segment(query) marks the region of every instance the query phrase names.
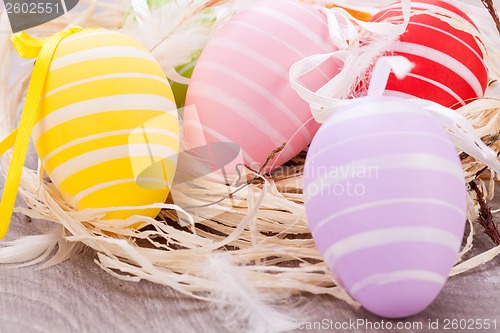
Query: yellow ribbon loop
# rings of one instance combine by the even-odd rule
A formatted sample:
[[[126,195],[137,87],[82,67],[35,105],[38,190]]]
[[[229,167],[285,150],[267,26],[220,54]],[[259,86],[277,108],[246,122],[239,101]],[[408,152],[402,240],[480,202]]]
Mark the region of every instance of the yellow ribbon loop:
[[[18,130],[16,129],[12,132],[5,138],[0,142],[0,156],[1,156],[11,148],[13,147],[15,143]]]
[[[47,48],[49,44],[53,43],[55,47],[52,51],[49,62],[49,66],[52,59],[52,55],[60,41],[69,36],[76,33],[83,31],[83,29],[79,27],[71,27],[48,38],[41,39],[37,39],[31,36],[24,32],[17,33],[12,35],[10,39],[15,49],[19,56],[29,59],[38,57],[44,47]]]
[[[0,144],[0,156],[12,147],[14,147],[12,158],[5,182],[4,190],[0,204],[0,239],[4,238],[7,232],[10,222],[15,203],[25,161],[32,129],[34,125],[39,104],[44,88],[45,82],[53,56],[60,42],[65,38],[76,33],[84,30],[78,27],[73,27],[50,37],[45,39],[38,40],[23,32],[12,35],[11,40],[15,49],[22,58],[37,58],[30,81],[27,94],[26,99],[18,129],[7,136]]]
[[[12,35],[10,39],[16,51],[21,57],[26,58],[36,58],[41,50],[44,43],[45,39],[37,39],[29,35],[24,32],[21,32],[16,34]]]

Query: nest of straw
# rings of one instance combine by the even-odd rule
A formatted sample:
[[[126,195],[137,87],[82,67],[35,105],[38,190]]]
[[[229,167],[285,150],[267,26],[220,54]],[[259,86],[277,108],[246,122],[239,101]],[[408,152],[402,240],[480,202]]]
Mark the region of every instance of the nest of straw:
[[[104,270],[120,279],[135,281],[143,279],[169,286],[183,293],[203,299],[217,284],[205,275],[204,265],[214,254],[222,252],[257,289],[275,293],[309,292],[315,294],[328,294],[351,303],[356,304],[336,283],[315,246],[306,219],[302,189],[302,179],[306,150],[276,172],[264,175],[247,168],[248,178],[239,191],[225,184],[203,179],[177,185],[175,204],[159,203],[155,206],[164,208],[158,218],[133,217],[125,221],[100,220],[106,209],[77,211],[68,206],[52,183],[45,177],[41,167],[24,170],[20,191],[26,205],[15,210],[34,219],[53,221],[55,228],[45,235],[37,235],[38,247],[30,260],[34,263],[49,259],[44,265],[52,265],[69,258],[86,246],[96,251],[96,263]],[[471,233],[464,239],[464,246],[451,275],[459,274],[490,260],[500,253],[500,244],[479,256],[463,260],[473,245],[474,236],[485,226],[496,229],[487,203],[493,198],[495,183],[499,178],[465,153],[461,155],[466,182],[470,184],[468,218]],[[1,34],[0,39],[2,114],[7,115],[1,119],[2,136],[15,126],[31,72],[30,66],[24,66],[22,70],[16,70],[16,79],[11,81],[14,58],[7,34]],[[71,25],[97,26],[117,29],[125,25],[129,4],[89,1],[84,11],[66,15],[36,31],[54,32]],[[481,138],[496,152],[500,152],[500,99],[489,97],[474,102],[459,110],[472,124]],[[201,1],[203,8],[228,5],[231,1]],[[179,27],[196,17],[198,11],[194,10],[177,23]],[[6,172],[11,156],[7,155],[1,158],[2,174]],[[500,50],[490,48],[490,59],[500,59]],[[184,58],[169,62],[171,66],[183,64],[190,59]],[[0,22],[2,28],[8,28],[7,18],[3,12]],[[15,248],[23,240],[15,240],[2,245]],[[133,223],[139,223],[140,229],[128,228]],[[499,83],[492,82],[490,91]],[[17,258],[10,258],[7,262],[14,262]],[[162,64],[161,54],[156,54]]]

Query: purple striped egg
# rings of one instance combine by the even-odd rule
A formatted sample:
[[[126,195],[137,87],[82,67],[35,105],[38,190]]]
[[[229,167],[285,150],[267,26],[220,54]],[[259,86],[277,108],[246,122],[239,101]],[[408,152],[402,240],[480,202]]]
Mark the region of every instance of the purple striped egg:
[[[294,0],[274,0],[270,1],[257,1],[222,26],[210,41],[202,53],[195,67],[186,97],[186,106],[195,106],[198,114],[184,112],[184,135],[187,146],[191,147],[213,142],[231,142],[240,146],[246,163],[257,170],[262,166],[272,151],[286,143],[286,147],[267,166],[264,171],[270,171],[295,156],[309,144],[320,125],[312,117],[309,105],[293,90],[289,82],[289,69],[296,62],[311,55],[336,51],[330,40],[326,16],[317,8]],[[339,72],[339,65],[332,61],[303,77],[303,84],[314,91],[321,87]]]
[[[434,300],[442,288],[457,257],[465,229],[466,192],[462,168],[457,152],[440,123],[430,114],[414,103],[395,97],[380,96],[360,100],[340,109],[320,128],[309,149],[304,172],[304,191],[307,216],[314,240],[328,267],[349,294],[368,310],[382,317],[395,318],[407,317],[423,310]]]

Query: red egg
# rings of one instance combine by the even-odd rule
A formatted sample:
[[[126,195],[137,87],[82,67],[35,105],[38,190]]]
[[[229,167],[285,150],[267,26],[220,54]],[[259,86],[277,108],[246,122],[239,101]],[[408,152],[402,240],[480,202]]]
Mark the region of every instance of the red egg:
[[[402,80],[397,79],[392,73],[389,79],[386,90],[386,95],[406,96],[410,95],[416,97],[433,101],[447,107],[457,108],[470,102],[484,95],[488,80],[488,76],[483,54],[480,43],[472,34],[456,28],[443,20],[428,14],[419,12],[429,10],[438,13],[446,18],[456,19],[470,23],[470,28],[477,30],[472,20],[463,12],[454,6],[444,1],[428,0],[419,0],[411,2],[412,14],[407,30],[393,45],[388,53],[405,56],[416,65],[408,76]],[[402,17],[401,3],[397,3],[387,7],[373,17],[372,21],[383,21],[402,22]]]

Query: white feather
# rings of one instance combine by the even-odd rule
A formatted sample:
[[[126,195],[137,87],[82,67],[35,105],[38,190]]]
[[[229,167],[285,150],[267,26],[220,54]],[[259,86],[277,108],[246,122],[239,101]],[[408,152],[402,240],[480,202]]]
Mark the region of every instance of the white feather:
[[[310,104],[312,113],[317,122],[322,123],[327,120],[332,113],[339,107],[350,103],[350,98],[356,97],[357,89],[361,85],[368,86],[368,78],[366,77],[377,58],[381,56],[393,43],[399,37],[391,36],[379,36],[375,34],[367,34],[363,41],[367,44],[362,47],[354,47],[348,50],[340,50],[330,54],[324,54],[314,55],[299,61],[293,65],[290,70],[290,81],[291,85],[304,100]],[[329,59],[333,58],[344,64],[342,70],[320,89],[314,92],[302,85],[299,79]]]
[[[140,23],[146,22],[151,16],[151,12],[150,12],[148,4],[146,0],[131,0],[132,9],[135,14],[136,14],[136,18],[142,22]]]
[[[246,275],[246,271],[243,266],[238,266],[232,263],[230,256],[222,253],[215,253],[208,257],[207,263],[204,272],[207,279],[212,283],[215,291],[212,292],[212,296],[215,300],[214,304],[217,308],[216,314],[229,331],[234,332],[249,332],[258,333],[287,332],[297,328],[297,321],[286,314],[277,310],[269,305],[269,300],[255,288],[250,280]]]
[[[57,228],[54,228],[49,232],[39,235],[26,236],[9,242],[4,242],[0,243],[0,263],[5,264],[17,264],[18,266],[22,265],[39,263],[47,258],[55,248],[62,235],[62,227],[58,226]]]
[[[143,44],[152,54],[159,63],[169,79],[177,82],[188,83],[178,76],[174,69],[179,66],[192,62],[199,53],[205,46],[217,27],[240,10],[248,0],[227,1],[193,0],[180,0],[170,1],[157,9],[148,9],[145,0],[132,0],[133,14],[129,18],[121,31]]]
[[[57,244],[57,248],[56,253],[52,253],[52,256],[48,257],[48,261],[47,258],[41,258],[40,262],[44,262],[37,269],[43,269],[54,266],[58,265],[58,264],[70,259],[76,255],[83,252],[87,248],[84,243],[78,242],[71,242],[61,238]],[[28,262],[24,265],[30,265],[37,264],[38,262]]]

